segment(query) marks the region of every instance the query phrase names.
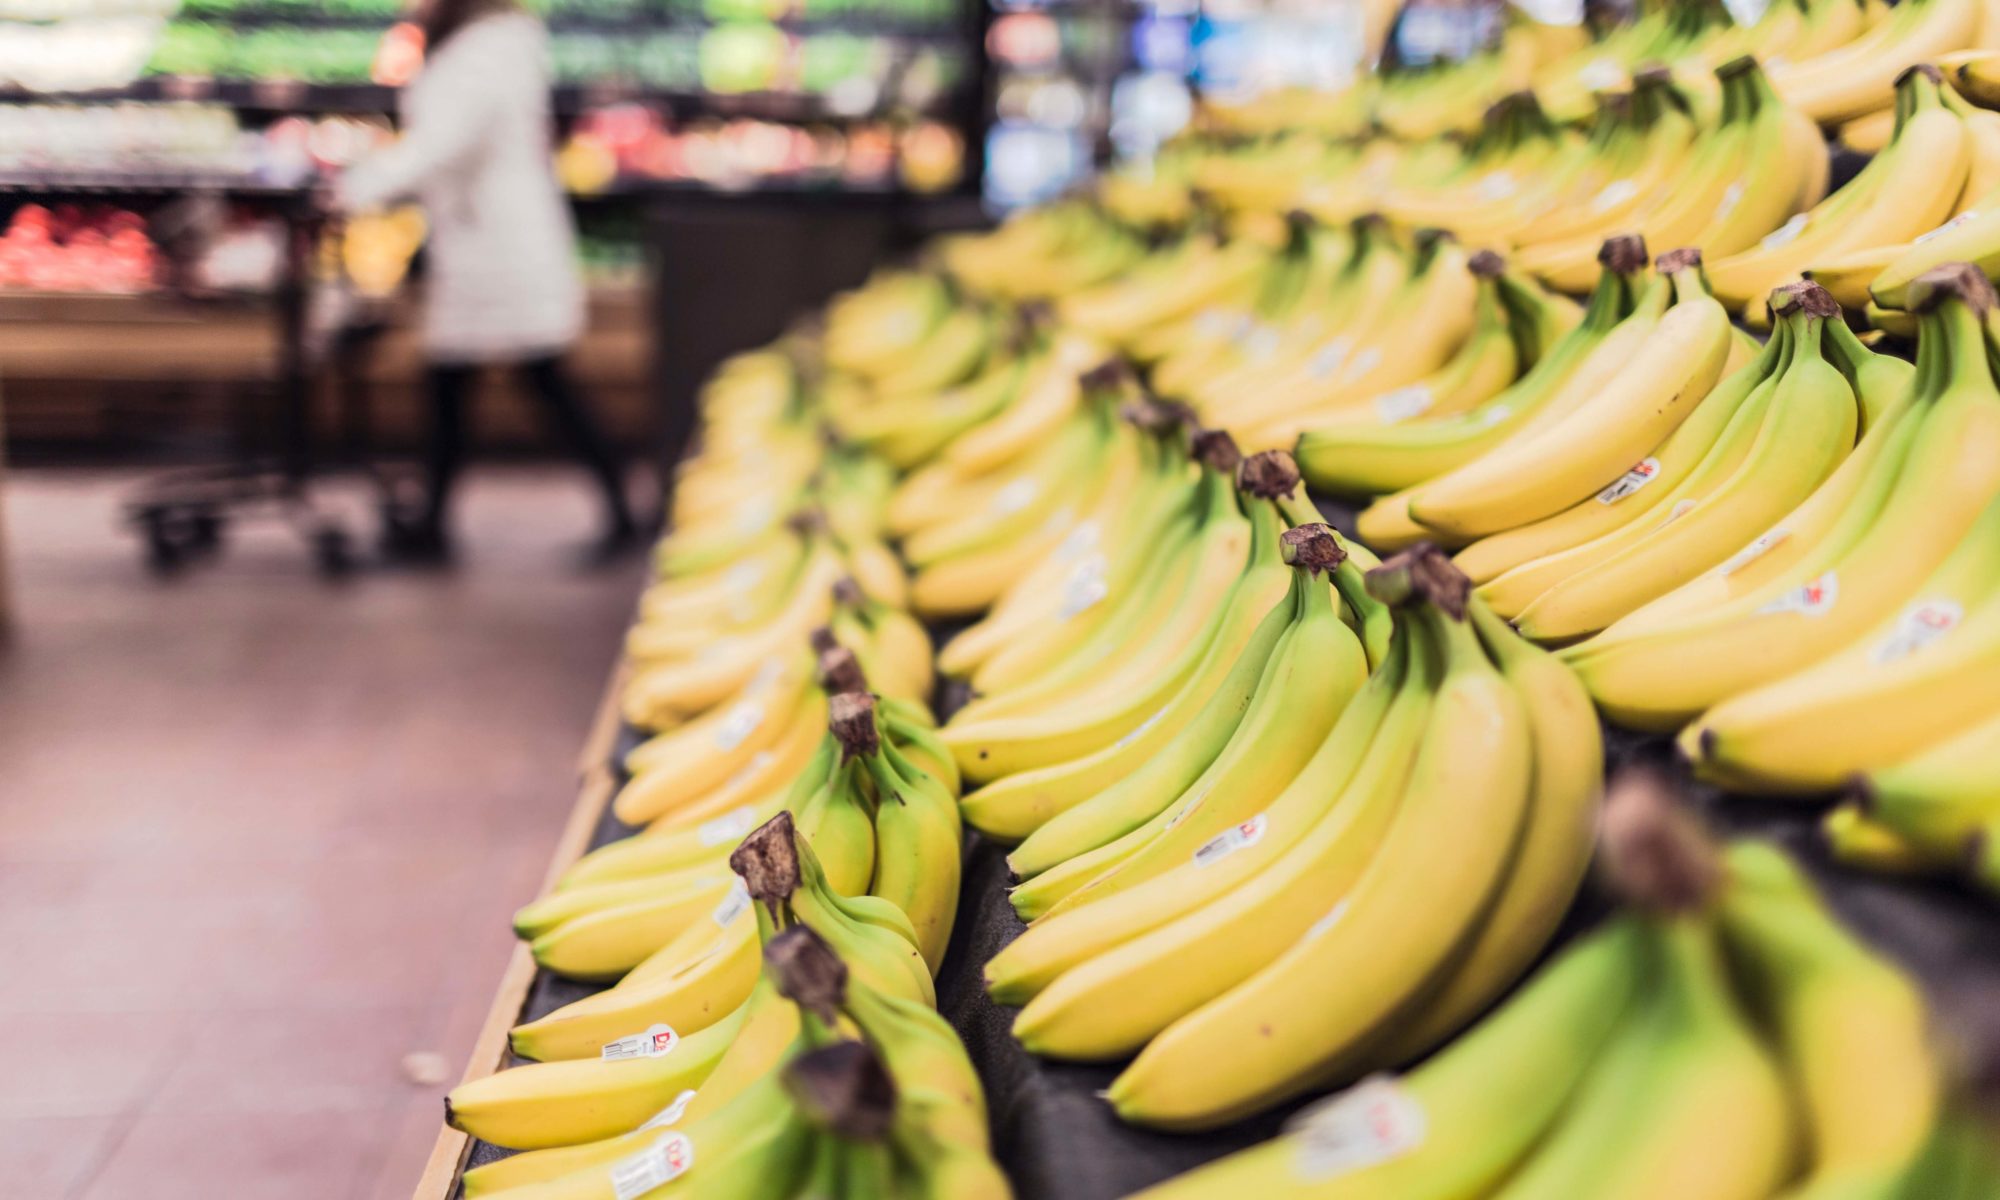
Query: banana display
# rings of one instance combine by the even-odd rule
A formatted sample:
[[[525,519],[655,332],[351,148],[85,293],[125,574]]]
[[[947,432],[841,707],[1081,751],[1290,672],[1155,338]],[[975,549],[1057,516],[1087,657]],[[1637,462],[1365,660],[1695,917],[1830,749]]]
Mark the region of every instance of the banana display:
[[[1569,905],[1589,860],[1602,758],[1595,718],[1573,676],[1468,597],[1469,584],[1434,547],[1415,548],[1367,572],[1366,587],[1387,606],[1392,633],[1380,668],[1343,704],[1292,694],[1294,671],[1325,674],[1319,627],[1344,634],[1321,575],[1344,564],[1337,539],[1324,525],[1302,524],[1288,533],[1294,595],[1265,621],[1284,628],[1247,708],[1206,773],[1135,832],[1146,835],[1064,897],[985,968],[995,999],[1025,1004],[1013,1028],[1027,1048],[1053,1057],[1099,1060],[1137,1055],[1106,1092],[1126,1120],[1173,1129],[1210,1127],[1436,1046],[1492,1001],[1535,959]]]
[[[763,948],[754,991],[737,1014],[684,1038],[663,1023],[605,1047],[601,1057],[515,1068],[459,1087],[447,1100],[448,1119],[485,1139],[527,1151],[465,1173],[465,1195],[529,1200],[624,1200],[643,1195],[726,1197],[759,1200],[797,1195],[848,1200],[942,1200],[959,1197],[1005,1200],[1012,1192],[989,1156],[981,1086],[956,1035],[931,1006],[930,979],[907,922],[893,905],[870,905],[832,891],[811,847],[783,813],[754,832],[729,857],[744,889],[733,920],[752,927]]]
[[[1316,1200],[1590,1197],[1972,1200],[2000,1189],[2000,1164],[1979,1118],[1957,1098],[1922,996],[1911,979],[1848,933],[1791,858],[1767,842],[1739,841],[1719,849],[1691,827],[1656,783],[1635,781],[1618,785],[1606,809],[1605,858],[1627,900],[1622,910],[1563,950],[1465,1036],[1403,1076],[1377,1075],[1299,1114],[1282,1136],[1139,1194],[1145,1200],[1271,1195]]]
[[[1338,1087],[1277,1139],[1146,1192],[1162,1200],[1211,1196],[1949,1200],[1996,1195],[2000,1172],[1910,981],[1847,933],[1789,858],[1759,842],[1714,846],[1650,783],[1603,805],[1604,718],[1676,741],[1697,777],[1733,792],[1809,798],[1833,856],[1885,872],[1952,875],[2000,889],[2000,361],[2000,5],[1990,0],[1776,0],[1746,25],[1713,0],[1646,0],[1619,26],[1556,30],[1511,13],[1494,47],[1453,64],[1365,73],[1348,88],[1213,104],[1152,163],[885,267],[768,346],[730,358],[701,392],[697,449],[678,467],[667,535],[626,640],[621,716],[638,733],[610,810],[631,832],[584,855],[515,920],[540,968],[602,989],[516,1027],[513,1066],[451,1093],[451,1123],[515,1154],[466,1173],[467,1197],[1005,1197],[978,1076],[935,1003],[957,918],[966,831],[1005,851],[1021,933],[976,968],[1030,1054],[1117,1067],[1102,1099],[1124,1122],[1167,1133],[1214,1129]],[[1619,910],[1548,956],[1597,860]],[[1313,494],[1360,502],[1356,538],[1334,532]]]

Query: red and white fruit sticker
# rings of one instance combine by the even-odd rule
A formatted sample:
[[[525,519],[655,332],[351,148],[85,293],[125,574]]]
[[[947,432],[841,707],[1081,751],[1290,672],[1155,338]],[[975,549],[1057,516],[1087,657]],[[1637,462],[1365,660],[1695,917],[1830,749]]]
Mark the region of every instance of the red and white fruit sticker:
[[[755,825],[756,810],[751,806],[745,805],[702,824],[698,829],[698,840],[703,847],[710,847],[740,841]]]
[[[640,1126],[638,1131],[645,1131],[658,1128],[668,1128],[679,1121],[696,1094],[695,1090],[689,1089],[681,1092],[671,1103]]]
[[[1377,1074],[1297,1115],[1288,1131],[1299,1146],[1294,1171],[1302,1181],[1326,1180],[1406,1155],[1421,1146],[1427,1132],[1428,1118],[1420,1103],[1392,1078]]]
[[[1636,464],[1595,496],[1600,503],[1608,505],[1613,504],[1641,490],[1657,478],[1662,468],[1658,458],[1646,457]]]
[[[610,1179],[616,1200],[635,1200],[675,1179],[690,1169],[694,1162],[694,1145],[684,1133],[670,1132],[648,1148],[613,1164],[610,1170]]]
[[[1240,850],[1255,844],[1263,838],[1267,827],[1267,815],[1261,813],[1225,831],[1206,842],[1193,853],[1193,864],[1198,867],[1206,867]]]
[[[725,929],[749,909],[751,901],[745,882],[738,876],[727,894],[712,913],[712,919],[716,925]]]
[[[1724,562],[1718,569],[1720,575],[1726,577],[1748,565],[1790,536],[1789,529],[1777,528],[1760,535]]]
[[[1830,610],[1837,601],[1839,588],[1837,574],[1829,571],[1815,579],[1787,592],[1759,608],[1757,612],[1771,614],[1793,612],[1808,616],[1819,616]]]
[[[642,1033],[631,1035],[606,1043],[601,1047],[600,1056],[603,1061],[623,1061],[665,1057],[678,1045],[679,1037],[671,1025],[655,1024]]]
[[[1384,424],[1398,424],[1414,418],[1429,410],[1434,402],[1433,390],[1425,385],[1417,384],[1382,393],[1373,399],[1372,405],[1379,421]]]
[[[1877,664],[1886,664],[1902,659],[1945,636],[1960,624],[1964,617],[1964,609],[1959,602],[1948,599],[1928,599],[1909,605],[1898,618],[1892,632],[1872,651],[1871,660]]]

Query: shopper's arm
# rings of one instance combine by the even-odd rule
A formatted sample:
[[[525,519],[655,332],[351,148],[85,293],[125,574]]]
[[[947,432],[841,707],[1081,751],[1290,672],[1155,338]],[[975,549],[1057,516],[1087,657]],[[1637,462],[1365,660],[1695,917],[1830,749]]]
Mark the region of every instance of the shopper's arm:
[[[463,46],[450,56],[442,56],[427,69],[445,77],[425,80],[426,91],[435,91],[438,98],[425,106],[421,115],[396,142],[352,167],[341,178],[337,192],[338,206],[345,212],[369,211],[411,197],[427,178],[461,169],[479,154],[510,71],[498,70],[483,46]]]

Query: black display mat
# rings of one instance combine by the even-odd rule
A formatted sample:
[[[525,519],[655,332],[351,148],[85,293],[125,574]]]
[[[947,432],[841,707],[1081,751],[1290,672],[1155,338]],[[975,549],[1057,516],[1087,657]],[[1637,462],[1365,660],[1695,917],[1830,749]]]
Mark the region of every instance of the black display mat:
[[[1154,1133],[1122,1124],[1098,1095],[1119,1071],[1116,1065],[1077,1065],[1040,1060],[1022,1049],[1008,1033],[1015,1010],[988,1001],[981,982],[981,967],[1025,928],[1006,899],[1010,880],[1002,848],[968,831],[959,911],[951,945],[936,982],[939,1009],[958,1030],[986,1087],[995,1154],[1022,1200],[1113,1200],[1275,1135],[1299,1103],[1223,1129],[1199,1135]],[[1607,772],[1638,762],[1663,768],[1683,779],[1696,807],[1722,835],[1766,837],[1793,851],[1852,929],[1917,975],[1930,994],[1939,1029],[1969,1069],[1988,1079],[2000,1072],[2000,900],[1951,882],[1892,878],[1850,868],[1833,860],[1817,835],[1818,819],[1836,798],[1762,799],[1731,795],[1689,780],[1668,736],[1637,734],[1605,726]],[[520,1020],[533,1019],[600,989],[540,973],[528,994]],[[1609,904],[1593,883],[1586,885],[1549,952],[1595,924]],[[593,848],[634,832],[607,811],[592,839]],[[612,750],[612,769],[622,784],[619,762],[644,736],[626,727]],[[510,1152],[474,1139],[466,1166],[492,1161]],[[1322,500],[1321,508],[1336,526],[1351,530],[1352,510]],[[956,628],[937,628],[932,631],[940,646]],[[952,707],[950,696],[940,695],[940,716]]]

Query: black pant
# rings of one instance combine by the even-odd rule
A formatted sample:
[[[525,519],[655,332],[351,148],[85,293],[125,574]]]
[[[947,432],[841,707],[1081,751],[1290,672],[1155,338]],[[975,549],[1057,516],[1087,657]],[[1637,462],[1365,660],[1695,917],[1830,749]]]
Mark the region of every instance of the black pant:
[[[548,422],[593,475],[603,495],[610,533],[629,533],[635,526],[627,505],[619,461],[584,401],[572,386],[558,356],[528,360],[517,368],[528,382]],[[466,447],[466,403],[479,366],[464,364],[435,364],[430,368],[431,426],[427,462],[428,492],[423,519],[429,530],[443,532],[452,490],[464,462]]]

